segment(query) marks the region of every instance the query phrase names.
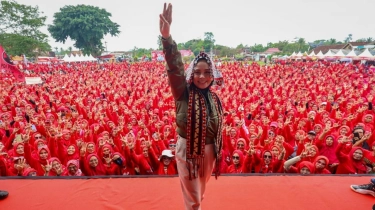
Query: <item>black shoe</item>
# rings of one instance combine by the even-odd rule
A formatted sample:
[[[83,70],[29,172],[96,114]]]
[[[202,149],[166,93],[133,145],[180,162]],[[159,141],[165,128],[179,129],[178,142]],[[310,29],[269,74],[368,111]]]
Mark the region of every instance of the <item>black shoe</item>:
[[[367,194],[371,195],[375,197],[375,185],[372,183],[368,183],[370,184],[356,185],[352,185],[350,186],[352,190],[358,193],[363,194]]]
[[[8,197],[9,193],[6,191],[0,191],[0,200],[2,200]]]

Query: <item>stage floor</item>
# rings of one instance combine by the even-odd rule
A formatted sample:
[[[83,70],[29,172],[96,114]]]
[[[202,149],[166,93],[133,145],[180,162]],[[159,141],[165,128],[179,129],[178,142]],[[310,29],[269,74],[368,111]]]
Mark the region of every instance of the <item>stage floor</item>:
[[[7,179],[3,177],[0,180],[0,189],[9,191],[10,195],[7,199],[0,201],[0,210],[106,210],[152,210],[183,210],[182,196],[178,177],[124,178],[65,179]],[[250,209],[255,210],[259,209],[280,210],[286,209],[297,210],[371,210],[375,202],[375,197],[355,193],[349,188],[349,184],[360,184],[369,182],[370,176],[310,176],[306,177],[298,176],[222,176],[217,180],[212,177],[208,185],[202,209],[207,210],[246,210]]]

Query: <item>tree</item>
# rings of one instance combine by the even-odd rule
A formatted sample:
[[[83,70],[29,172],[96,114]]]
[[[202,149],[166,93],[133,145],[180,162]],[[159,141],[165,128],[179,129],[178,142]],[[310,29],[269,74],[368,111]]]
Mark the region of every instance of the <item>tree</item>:
[[[348,37],[345,38],[344,42],[347,43],[351,41],[352,39],[352,34],[348,34]]]
[[[214,45],[215,41],[214,36],[212,32],[206,32],[205,31],[204,36],[203,46],[206,52],[209,52]]]
[[[110,18],[112,15],[104,9],[97,7],[86,5],[79,5],[73,6],[69,5],[59,9],[61,10],[54,14],[53,24],[48,26],[48,30],[56,41],[59,42],[65,43],[68,37],[75,41],[74,47],[81,49],[86,54],[99,55],[104,49],[102,41],[105,35],[109,34],[112,36],[116,36],[120,33],[118,24],[111,21]]]
[[[251,50],[254,52],[264,52],[265,50],[265,49],[262,44],[253,44],[255,45],[251,47]]]
[[[49,46],[47,38],[48,36],[40,31],[40,28],[45,25],[46,16],[41,16],[42,12],[40,12],[37,6],[34,7],[20,4],[13,0],[6,1],[0,1],[0,42],[2,46],[6,49],[9,54],[14,55],[19,55],[24,54],[28,56],[36,56],[41,53],[50,51],[51,47]]]
[[[366,42],[373,42],[375,40],[371,37],[367,37],[369,38],[366,38]]]
[[[158,35],[158,39],[157,42],[158,46],[158,50],[162,50],[163,49],[162,40],[161,41],[162,37],[161,35]]]
[[[333,38],[332,38],[328,40],[327,43],[327,44],[332,45],[337,44],[337,40]]]

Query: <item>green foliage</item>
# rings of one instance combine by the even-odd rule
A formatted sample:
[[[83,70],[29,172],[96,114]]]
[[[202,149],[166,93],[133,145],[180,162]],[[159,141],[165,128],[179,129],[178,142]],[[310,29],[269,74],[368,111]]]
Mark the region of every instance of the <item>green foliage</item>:
[[[367,37],[369,38],[365,38],[357,39],[356,42],[372,42],[375,40],[371,37]]]
[[[102,41],[105,35],[109,34],[112,36],[116,36],[120,33],[118,24],[113,22],[110,20],[111,14],[104,9],[97,7],[86,5],[79,5],[73,6],[69,5],[59,9],[61,10],[54,14],[53,24],[48,26],[48,29],[54,39],[58,42],[65,43],[68,37],[75,41],[74,47],[82,50],[84,54],[88,54],[99,55],[104,49]]]
[[[347,43],[352,41],[352,34],[347,34],[349,35],[345,38],[344,43]]]
[[[36,56],[43,52],[48,52],[51,48],[48,43],[47,35],[41,32],[40,29],[45,24],[46,16],[41,15],[42,13],[37,6],[34,7],[20,4],[13,0],[4,1],[4,0],[0,2],[0,42],[10,55],[19,55],[24,54],[28,56]]]
[[[157,43],[158,45],[158,50],[162,50],[163,49],[162,40],[161,41],[162,37],[161,35],[158,35]]]
[[[140,48],[134,47],[133,51],[132,49],[133,57],[133,58],[137,58],[141,59],[144,55],[145,56],[149,58],[151,57],[151,51],[154,49],[150,49]]]
[[[210,52],[212,47],[214,47],[214,45],[215,41],[214,36],[212,32],[205,32],[204,35],[203,45],[205,52]]]

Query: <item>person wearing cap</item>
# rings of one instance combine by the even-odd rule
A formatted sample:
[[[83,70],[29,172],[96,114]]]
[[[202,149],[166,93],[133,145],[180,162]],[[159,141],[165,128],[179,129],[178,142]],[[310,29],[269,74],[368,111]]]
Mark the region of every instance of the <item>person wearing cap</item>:
[[[181,54],[177,48],[177,44],[173,40],[170,33],[170,27],[172,20],[172,4],[164,4],[164,9],[162,14],[160,14],[160,31],[162,38],[163,50],[167,64],[167,74],[173,97],[175,101],[176,111],[176,119],[178,138],[176,149],[176,157],[177,165],[184,201],[185,209],[201,209],[201,203],[203,199],[206,187],[206,183],[209,181],[215,164],[215,175],[218,176],[220,171],[220,161],[222,150],[222,135],[223,109],[219,97],[209,89],[214,84],[219,86],[223,86],[223,79],[220,71],[216,69],[215,65],[211,58],[206,53],[202,52],[194,59],[185,72]]]
[[[159,158],[159,163],[157,171],[157,175],[174,175],[178,174],[177,172],[177,168],[176,163],[174,159],[174,156],[171,150],[163,150],[161,155]]]
[[[307,135],[307,140],[312,143],[316,142],[315,141],[316,136],[316,132],[312,130],[308,132]]]

